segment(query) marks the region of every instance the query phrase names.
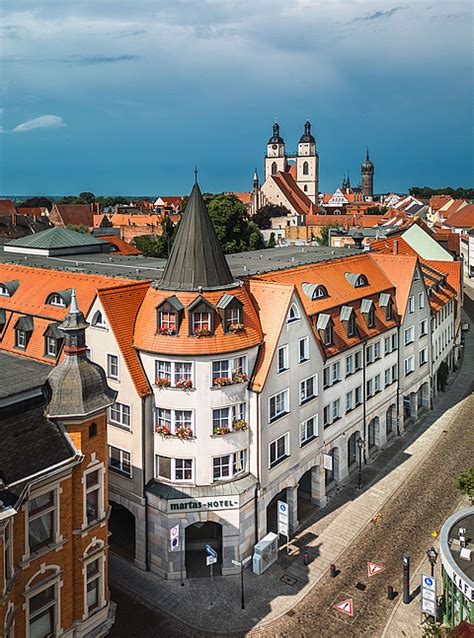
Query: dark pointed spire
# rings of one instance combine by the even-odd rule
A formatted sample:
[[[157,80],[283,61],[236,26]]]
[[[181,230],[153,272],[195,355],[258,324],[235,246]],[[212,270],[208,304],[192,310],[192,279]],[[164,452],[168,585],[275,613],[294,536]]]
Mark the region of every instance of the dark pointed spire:
[[[173,246],[160,283],[160,288],[171,290],[197,291],[201,288],[206,289],[222,288],[235,284],[234,280],[219,242],[212,222],[207,210],[206,205],[198,184],[196,183],[193,188],[179,227]]]
[[[48,403],[46,410],[47,416],[51,418],[84,417],[106,409],[114,402],[117,393],[108,386],[104,370],[98,365],[88,359],[85,335],[85,330],[89,325],[77,305],[75,290],[72,290],[70,309],[63,323],[59,326],[64,336],[64,360],[48,375],[47,384]]]
[[[368,162],[370,158],[369,157],[369,148],[367,145],[366,155],[366,159]]]
[[[308,117],[304,125],[304,132],[300,139],[300,143],[315,143],[315,139],[313,135],[311,133],[311,124]]]

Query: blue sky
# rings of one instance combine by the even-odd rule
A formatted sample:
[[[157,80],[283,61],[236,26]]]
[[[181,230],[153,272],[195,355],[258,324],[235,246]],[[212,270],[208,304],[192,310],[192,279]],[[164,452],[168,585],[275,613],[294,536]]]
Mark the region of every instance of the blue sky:
[[[263,154],[276,116],[289,150],[294,150],[308,113],[312,122],[320,157],[320,189],[331,193],[349,169],[353,184],[358,180],[360,164],[368,144],[376,167],[375,191],[403,191],[412,185],[473,186],[473,111],[472,4],[468,1],[380,0],[371,3],[364,0],[135,0],[4,0],[0,12],[1,72],[0,194],[66,194],[89,190],[99,194],[185,194],[191,189],[195,163],[203,190],[249,190],[255,165],[262,172]]]

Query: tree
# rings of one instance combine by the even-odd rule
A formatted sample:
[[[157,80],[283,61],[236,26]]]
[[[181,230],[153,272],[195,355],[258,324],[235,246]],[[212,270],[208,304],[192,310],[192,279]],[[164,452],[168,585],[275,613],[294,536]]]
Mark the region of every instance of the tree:
[[[67,225],[67,228],[73,231],[78,232],[84,234],[89,234],[89,228],[84,224],[69,224],[71,225]]]
[[[53,201],[46,197],[37,196],[39,197],[32,197],[25,200],[17,204],[18,207],[46,207],[50,212],[53,205]]]
[[[81,192],[79,195],[79,203],[90,204],[95,202],[95,195],[91,192]]]
[[[331,228],[337,228],[337,226],[333,224],[331,225],[325,226],[321,228],[320,234],[319,243],[322,246],[329,246],[329,240],[330,232],[329,232]]]
[[[457,478],[456,483],[458,488],[462,494],[468,496],[472,504],[474,500],[474,465],[464,472]]]
[[[271,228],[271,219],[275,217],[287,216],[290,212],[285,206],[281,205],[268,204],[258,209],[252,219],[257,225],[261,229],[267,229]]]
[[[378,206],[372,206],[365,209],[364,214],[367,215],[384,215],[388,210],[389,209],[385,206],[380,207]]]
[[[267,244],[267,248],[274,248],[276,245],[275,233],[271,231],[270,235],[269,240]]]
[[[172,221],[167,217],[161,222],[161,235],[148,235],[136,237],[133,241],[133,243],[146,257],[163,258],[168,258],[178,230],[179,224],[174,225]]]
[[[423,199],[429,199],[435,195],[448,195],[454,199],[474,199],[474,188],[464,188],[460,187],[456,188],[449,187],[434,189],[427,186],[420,187],[418,186],[414,186],[409,189],[409,194],[415,197]]]
[[[218,194],[209,198],[207,205],[209,214],[213,222],[216,233],[220,243],[225,253],[235,253],[246,249],[250,240],[250,235],[252,230],[249,231],[247,219],[247,208],[233,195]]]
[[[146,257],[161,257],[161,248],[158,242],[159,237],[154,235],[146,235],[142,236],[138,236],[133,239],[133,243],[137,249],[141,251]]]

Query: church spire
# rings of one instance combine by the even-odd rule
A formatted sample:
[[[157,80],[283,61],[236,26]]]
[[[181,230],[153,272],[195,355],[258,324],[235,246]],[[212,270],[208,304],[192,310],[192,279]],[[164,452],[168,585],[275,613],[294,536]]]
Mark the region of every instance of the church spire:
[[[206,207],[199,185],[195,182],[183,216],[167,263],[160,284],[160,288],[171,290],[197,291],[201,289],[212,289],[230,286],[235,283]]]

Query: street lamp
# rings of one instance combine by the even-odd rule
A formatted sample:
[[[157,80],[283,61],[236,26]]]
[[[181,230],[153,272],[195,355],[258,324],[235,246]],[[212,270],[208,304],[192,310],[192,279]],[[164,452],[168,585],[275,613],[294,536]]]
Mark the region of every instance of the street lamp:
[[[364,440],[359,436],[356,442],[357,442],[357,446],[359,450],[359,465],[358,480],[358,484],[357,488],[358,490],[362,489],[362,455],[364,444]]]
[[[427,550],[426,553],[431,566],[431,576],[434,577],[434,573],[435,565],[437,560],[438,554],[434,547],[433,546]]]

